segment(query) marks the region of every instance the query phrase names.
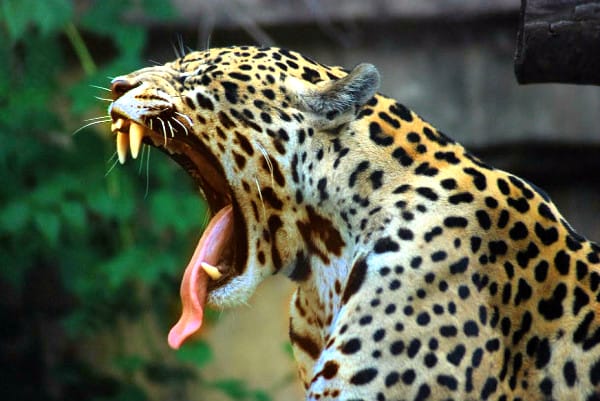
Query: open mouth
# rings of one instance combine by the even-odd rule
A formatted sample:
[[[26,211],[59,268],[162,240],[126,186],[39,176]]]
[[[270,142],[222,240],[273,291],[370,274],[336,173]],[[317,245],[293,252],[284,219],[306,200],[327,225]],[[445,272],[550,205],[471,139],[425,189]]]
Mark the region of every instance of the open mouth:
[[[224,285],[242,272],[247,252],[245,248],[245,232],[241,214],[221,166],[217,159],[192,132],[192,121],[184,115],[167,111],[135,121],[128,118],[114,102],[110,112],[112,119],[111,131],[116,135],[116,147],[119,160],[122,165],[130,154],[133,159],[137,158],[143,143],[156,147],[166,153],[187,171],[197,184],[208,204],[213,216],[203,233],[185,270],[181,284],[180,292],[183,306],[181,318],[170,331],[168,339],[169,345],[174,348],[179,348],[186,339],[201,328],[204,308],[211,291]]]

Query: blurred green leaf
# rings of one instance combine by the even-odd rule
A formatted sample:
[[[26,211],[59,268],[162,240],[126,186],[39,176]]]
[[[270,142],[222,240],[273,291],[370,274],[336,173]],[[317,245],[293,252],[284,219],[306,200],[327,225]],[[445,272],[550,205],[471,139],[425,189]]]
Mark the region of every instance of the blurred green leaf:
[[[122,371],[127,374],[132,374],[143,369],[147,362],[142,356],[138,355],[123,355],[116,357],[113,361],[114,366],[118,369]]]
[[[172,18],[176,16],[175,10],[170,2],[166,2],[163,0],[142,0],[144,11],[150,16],[156,19],[164,21]]]
[[[118,288],[129,280],[135,279],[142,273],[146,259],[145,255],[139,247],[133,247],[131,248],[122,250],[122,251],[103,266],[103,273],[108,280],[107,284],[112,288]]]
[[[47,34],[53,31],[63,28],[72,17],[73,5],[70,0],[54,0],[36,1],[34,0],[29,12],[33,17],[33,22],[38,26],[39,26],[43,34]]]
[[[272,399],[267,392],[260,390],[254,390],[250,389],[245,381],[234,379],[226,379],[224,380],[219,380],[211,383],[211,386],[217,389],[234,400],[253,401],[271,401]]]
[[[132,0],[104,0],[92,2],[90,6],[80,20],[81,27],[94,32],[103,34],[109,37],[112,37],[115,31],[125,24],[124,17],[124,11],[128,10],[132,4]]]
[[[4,0],[1,4],[2,20],[6,27],[10,38],[12,42],[22,39],[30,26],[34,26],[39,29],[43,37],[62,29],[72,16],[72,3],[68,0],[47,0],[43,1],[33,0]],[[43,52],[43,47],[39,50]]]
[[[38,231],[42,233],[46,241],[52,246],[56,246],[58,239],[60,231],[60,220],[58,216],[54,213],[45,211],[38,211],[34,216],[34,220],[36,224]]]
[[[154,223],[158,227],[162,229],[174,229],[177,234],[184,234],[193,229],[198,229],[202,224],[206,216],[206,208],[197,195],[188,193],[180,194],[175,193],[171,190],[160,190],[151,194],[151,212]],[[193,217],[190,219],[182,219],[177,217],[183,215]]]
[[[294,356],[292,344],[288,341],[287,341],[283,343],[282,347],[285,354],[292,359],[294,359]]]
[[[184,344],[176,353],[176,356],[179,361],[191,363],[198,367],[202,367],[210,363],[213,359],[213,354],[212,350],[207,342],[200,340],[195,341]]]
[[[145,401],[150,399],[143,389],[136,385],[132,384],[124,384],[115,398],[111,397],[110,399],[111,401],[115,400],[124,401]],[[97,401],[103,400],[100,397]],[[109,399],[107,398],[104,400],[109,401]]]
[[[225,380],[220,380],[213,383],[213,386],[231,398],[237,400],[242,400],[247,398],[249,392],[247,384],[243,381],[235,379],[229,379]]]
[[[86,195],[86,200],[91,209],[103,216],[111,218],[115,218],[122,221],[126,220],[132,217],[135,209],[135,203],[136,197],[128,182],[119,177],[114,180],[114,192],[108,192],[107,187],[92,188]],[[112,172],[116,175],[120,172]]]
[[[33,21],[34,17],[30,11],[35,7],[36,0],[3,0],[2,5],[2,17],[4,24],[6,24],[10,38],[12,41],[19,39],[25,32],[29,24]]]
[[[169,384],[177,386],[181,386],[183,382],[196,379],[197,377],[192,369],[182,366],[175,366],[164,363],[164,361],[153,361],[145,366],[144,372],[147,379],[154,383],[163,384]]]
[[[69,226],[78,231],[83,229],[86,225],[86,215],[84,207],[81,203],[72,201],[65,200],[61,202],[61,208],[62,216],[65,220],[65,224]]]
[[[0,209],[0,230],[9,233],[14,233],[22,231],[30,218],[30,209],[28,204],[22,199],[13,202]]]

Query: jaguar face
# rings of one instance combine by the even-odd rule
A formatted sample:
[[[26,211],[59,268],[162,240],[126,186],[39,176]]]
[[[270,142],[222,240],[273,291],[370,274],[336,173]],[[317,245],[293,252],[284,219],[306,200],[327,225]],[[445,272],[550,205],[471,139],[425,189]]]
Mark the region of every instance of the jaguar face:
[[[174,85],[177,79],[176,71],[169,77],[152,69],[147,69],[140,73],[135,73],[114,79],[111,88],[114,100],[109,109],[112,120],[111,131],[115,136],[118,158],[121,164],[125,163],[127,156],[137,159],[142,143],[158,148],[179,164],[192,178],[206,200],[213,215],[223,210],[235,210],[239,214],[239,207],[233,207],[235,200],[234,193],[226,177],[222,163],[198,137],[196,132],[207,130],[207,126],[202,126],[192,119],[192,110],[180,100],[187,95]],[[218,280],[211,281],[210,286],[214,288],[241,272],[245,261],[238,252],[236,261],[233,243],[229,246],[217,260],[218,270]],[[244,235],[244,229],[235,229],[236,235]],[[245,240],[243,237],[235,240],[243,244]]]
[[[137,158],[142,143],[159,148],[183,167],[194,180],[208,204],[213,215],[185,271],[181,288],[183,307],[182,318],[171,333],[170,344],[176,347],[190,334],[200,328],[205,302],[221,307],[245,303],[263,278],[290,267],[302,252],[298,244],[302,243],[296,218],[308,200],[298,198],[307,183],[298,181],[298,170],[291,165],[304,153],[312,152],[311,143],[318,142],[316,131],[342,125],[352,118],[359,106],[373,96],[379,77],[374,67],[363,65],[348,76],[340,69],[323,66],[281,49],[233,48],[191,53],[182,58],[161,66],[145,68],[114,79],[111,88],[114,100],[109,108],[119,161],[123,164],[128,156]],[[300,69],[299,63],[311,65]]]

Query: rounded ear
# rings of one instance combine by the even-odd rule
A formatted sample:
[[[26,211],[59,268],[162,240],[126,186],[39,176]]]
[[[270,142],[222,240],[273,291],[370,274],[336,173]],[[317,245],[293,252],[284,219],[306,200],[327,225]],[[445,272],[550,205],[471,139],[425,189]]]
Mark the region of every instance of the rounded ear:
[[[352,111],[368,102],[375,94],[379,86],[380,80],[379,71],[371,64],[363,63],[356,66],[349,74],[342,78],[335,80],[321,82],[313,87],[308,87],[304,81],[293,79],[289,86],[296,100],[296,107],[302,110],[311,112],[328,120],[333,121],[338,117]]]

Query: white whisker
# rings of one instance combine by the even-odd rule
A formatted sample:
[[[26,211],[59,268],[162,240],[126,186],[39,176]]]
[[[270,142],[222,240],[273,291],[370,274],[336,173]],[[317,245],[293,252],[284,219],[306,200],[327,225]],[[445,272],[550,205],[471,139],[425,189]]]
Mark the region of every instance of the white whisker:
[[[192,119],[188,116],[184,114],[179,112],[175,112],[175,114],[180,116],[184,118],[189,123],[190,127],[193,127],[193,123]]]
[[[208,208],[205,209],[204,217],[202,223],[202,228],[205,228],[208,224],[210,220],[210,212]]]
[[[113,102],[113,99],[103,98],[98,96],[94,96],[95,99],[108,102]]]
[[[167,120],[167,124],[170,130],[171,136],[173,139],[175,136],[175,134],[174,129],[170,121],[171,120]]]
[[[90,121],[103,120],[110,121],[111,119],[111,117],[109,116],[99,116],[101,117],[96,117],[85,119],[83,120],[86,121]]]
[[[106,162],[108,164],[110,164],[117,156],[117,151],[115,151],[109,158]]]
[[[183,123],[181,123],[178,119],[174,118],[173,117],[173,121],[177,123],[184,129],[186,136],[190,135],[189,134],[188,130]]]
[[[142,174],[142,170],[144,163],[145,150],[145,146],[143,143],[142,145],[139,160],[138,175],[140,175]]]
[[[157,116],[156,118],[159,120],[162,126],[162,130],[164,138],[164,145],[166,148],[167,144],[167,138],[166,127],[163,119]]]
[[[151,147],[146,145],[144,145],[142,149],[142,158],[143,160],[144,153],[144,149],[146,149],[146,187],[144,197],[144,199],[146,199],[149,193],[149,171],[150,161],[149,163],[150,157]]]
[[[211,45],[212,33],[211,31],[207,37],[205,48],[207,50],[209,50]]]
[[[273,188],[274,186],[274,171],[273,167],[272,162],[265,148],[257,141],[255,143],[257,147],[262,154],[267,164],[271,177],[271,184]]]
[[[119,162],[118,157],[113,163],[112,165],[105,174],[104,177],[107,177],[117,165]]]
[[[94,88],[110,92],[112,91],[108,88],[103,87],[101,86],[90,84],[89,86],[93,88]]]
[[[254,179],[256,184],[259,197],[260,198],[263,211],[263,215],[266,216],[266,211],[264,202],[261,190],[260,185],[257,178],[255,176]]]
[[[146,198],[149,192],[149,185],[150,177],[149,179],[150,161],[150,157],[151,147],[147,145],[146,167],[146,178],[147,176],[146,183],[146,189],[145,198]]]
[[[180,34],[178,35],[177,36],[177,44],[173,43],[172,44],[172,45],[176,58],[183,58],[186,54],[186,49],[181,34]]]
[[[71,135],[73,136],[75,135],[84,129],[94,125],[99,124],[107,123],[111,121],[110,117],[109,119],[105,120],[93,121],[86,124],[74,131]]]

